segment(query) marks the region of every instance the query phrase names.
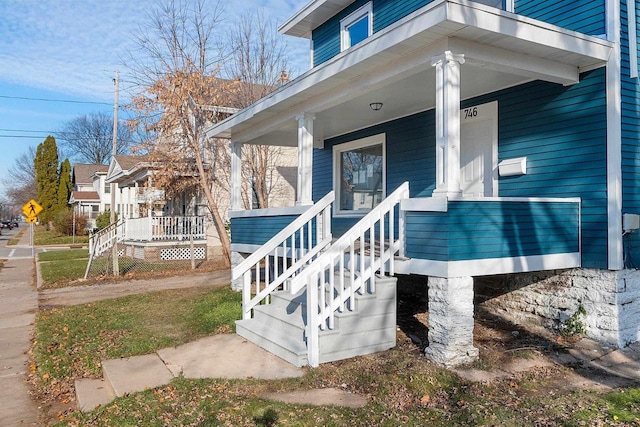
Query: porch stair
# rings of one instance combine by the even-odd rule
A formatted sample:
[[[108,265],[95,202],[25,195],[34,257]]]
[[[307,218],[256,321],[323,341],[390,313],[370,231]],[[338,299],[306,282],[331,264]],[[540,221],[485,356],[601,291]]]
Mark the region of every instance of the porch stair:
[[[376,281],[376,292],[355,293],[355,309],[335,313],[334,329],[327,329],[319,332],[319,364],[386,350],[395,347],[396,331],[396,278],[379,276]],[[236,321],[236,333],[241,336],[294,365],[300,367],[308,364],[308,356],[306,339],[307,317],[307,288],[293,295],[287,291],[277,291],[271,294],[271,303],[254,307],[253,318]]]
[[[335,241],[331,233],[331,206],[334,201],[334,193],[330,193],[302,214],[250,256],[232,269],[232,280],[242,279],[243,297],[243,319],[236,322],[236,333],[297,366],[308,365],[316,367],[321,363],[338,360],[388,349],[395,346],[396,328],[396,295],[395,261],[404,258],[404,214],[399,208],[400,201],[409,197],[409,187],[406,181]],[[396,210],[400,214],[396,222]]]

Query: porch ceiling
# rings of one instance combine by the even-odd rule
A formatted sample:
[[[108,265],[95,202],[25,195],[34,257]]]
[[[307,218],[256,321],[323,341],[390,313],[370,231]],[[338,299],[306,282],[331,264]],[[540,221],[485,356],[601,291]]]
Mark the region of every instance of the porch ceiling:
[[[297,146],[297,123],[295,116],[302,113],[315,113],[314,136],[316,145],[321,145],[323,139],[432,108],[435,104],[435,71],[431,64],[431,59],[447,50],[464,55],[466,62],[461,68],[461,98],[465,99],[535,79],[567,84],[577,83],[579,71],[604,66],[613,45],[608,41],[574,32],[487,6],[462,0],[440,0],[423,8],[325,63],[312,69],[283,87],[207,131],[208,137],[224,137],[246,143]],[[372,102],[383,102],[382,111],[372,111],[368,105]]]

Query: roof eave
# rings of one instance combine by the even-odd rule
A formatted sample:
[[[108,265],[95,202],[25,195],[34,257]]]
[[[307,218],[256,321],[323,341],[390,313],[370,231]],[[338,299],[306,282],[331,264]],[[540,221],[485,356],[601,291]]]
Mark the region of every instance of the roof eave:
[[[436,34],[440,37],[456,37],[457,28],[475,27],[486,32],[512,38],[520,44],[535,44],[543,50],[564,49],[583,56],[590,64],[574,64],[577,71],[582,67],[600,66],[605,63],[613,46],[611,42],[600,38],[571,31],[536,20],[463,0],[441,0],[419,10],[374,35],[367,40],[324,63],[311,69],[302,75],[243,110],[207,129],[206,133],[209,138],[232,138],[242,124],[245,129],[248,123],[262,121],[255,116],[268,110],[273,114],[280,114],[284,104],[302,104],[319,95],[312,89],[319,83],[323,84],[324,93],[330,88],[352,78],[350,71],[366,61],[392,47],[385,38],[390,32],[403,33],[402,25],[411,31],[421,26],[412,24],[418,19],[432,26],[419,29],[418,33],[426,33],[442,24],[446,27],[452,26],[451,34]],[[552,44],[543,45],[535,39],[541,36],[552,39],[554,43],[565,43],[566,47]],[[514,31],[514,26],[507,23],[522,25],[527,31]],[[563,84],[575,84],[567,79]],[[309,6],[317,2],[311,2]]]

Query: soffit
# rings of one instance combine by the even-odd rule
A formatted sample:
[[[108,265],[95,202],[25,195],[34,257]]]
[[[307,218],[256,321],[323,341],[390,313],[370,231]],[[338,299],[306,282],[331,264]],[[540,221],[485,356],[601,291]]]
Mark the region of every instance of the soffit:
[[[579,71],[604,65],[612,48],[612,43],[486,6],[462,0],[441,0],[417,11],[395,24],[375,34],[364,42],[336,56],[326,63],[316,67],[242,111],[209,129],[206,133],[211,137],[228,137],[243,142],[295,146],[297,127],[294,115],[306,112],[316,114],[314,134],[321,139],[370,125],[372,120],[381,122],[431,108],[435,100],[435,76],[430,59],[446,50],[464,54],[467,61],[462,67],[462,99],[537,79],[567,84],[575,83]],[[382,111],[372,118],[363,106],[379,101],[385,104]]]

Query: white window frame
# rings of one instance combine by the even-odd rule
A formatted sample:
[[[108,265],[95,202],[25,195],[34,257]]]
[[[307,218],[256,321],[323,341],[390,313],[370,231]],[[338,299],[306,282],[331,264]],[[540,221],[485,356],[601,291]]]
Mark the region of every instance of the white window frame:
[[[336,202],[334,206],[334,217],[361,217],[370,211],[365,209],[357,210],[344,210],[340,209],[342,172],[341,167],[341,156],[343,152],[367,147],[377,145],[382,145],[382,199],[386,198],[386,182],[387,178],[386,161],[386,134],[382,133],[360,139],[333,146],[333,184],[336,196],[335,195]]]
[[[340,29],[341,51],[348,49],[351,45],[348,31],[349,27],[366,17],[368,18],[368,33],[367,37],[370,37],[373,33],[373,11],[372,2],[369,2],[344,18],[340,22]]]

